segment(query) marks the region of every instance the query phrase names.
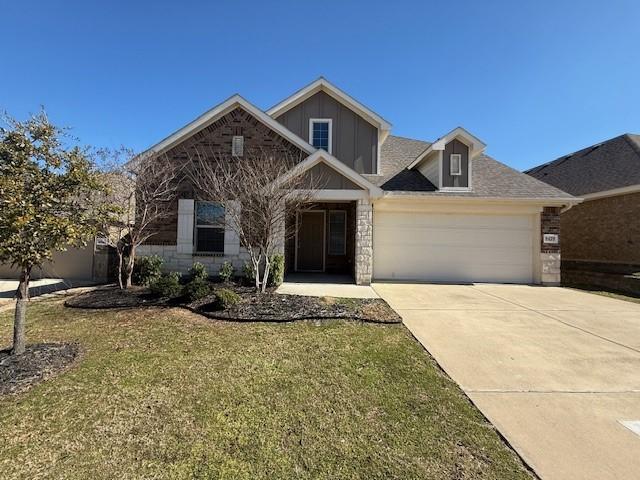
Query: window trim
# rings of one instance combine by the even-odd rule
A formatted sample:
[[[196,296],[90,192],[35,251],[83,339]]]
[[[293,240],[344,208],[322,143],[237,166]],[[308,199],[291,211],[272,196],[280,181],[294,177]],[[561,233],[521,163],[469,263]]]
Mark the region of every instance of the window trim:
[[[226,218],[226,208],[223,203],[219,202],[203,200],[196,200],[194,203],[194,250],[193,255],[224,255],[225,251],[224,239],[221,251],[209,251],[199,250],[198,245],[198,229],[215,229],[222,230],[223,238],[226,232],[225,224],[219,225],[198,225],[198,203],[211,203],[220,205],[223,210],[223,218]]]
[[[332,123],[333,119],[329,118],[309,118],[309,144],[313,146],[313,125],[316,123],[328,123],[328,148],[327,152],[332,155]],[[320,149],[318,148],[314,146],[314,148]]]
[[[333,256],[342,256],[346,255],[347,233],[347,210],[329,210],[328,233],[328,246],[327,244],[328,255]],[[331,215],[335,213],[342,214],[344,219],[343,226],[343,245],[342,252],[338,253],[332,252],[331,247],[331,238],[332,230]]]
[[[451,153],[450,156],[449,160],[450,174],[452,176],[461,176],[462,174],[462,154],[456,153]],[[458,167],[457,171],[454,171],[453,166],[453,161],[454,157],[458,159]]]
[[[232,156],[237,157],[242,157],[244,153],[244,136],[242,135],[235,135],[232,137],[231,150]],[[235,150],[236,146],[236,142],[239,138],[241,142],[240,145],[240,151],[238,154]]]

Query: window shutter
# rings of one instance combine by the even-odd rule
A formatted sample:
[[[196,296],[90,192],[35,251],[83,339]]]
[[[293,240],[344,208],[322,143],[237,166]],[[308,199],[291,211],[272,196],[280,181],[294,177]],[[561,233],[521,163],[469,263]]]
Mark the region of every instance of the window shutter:
[[[238,255],[240,250],[240,244],[239,237],[230,225],[232,224],[233,218],[238,216],[235,212],[239,212],[240,206],[238,201],[229,201],[225,203],[225,221],[224,244],[224,255]]]
[[[177,239],[177,253],[188,254],[192,254],[193,252],[194,215],[194,199],[178,199],[178,206]]]

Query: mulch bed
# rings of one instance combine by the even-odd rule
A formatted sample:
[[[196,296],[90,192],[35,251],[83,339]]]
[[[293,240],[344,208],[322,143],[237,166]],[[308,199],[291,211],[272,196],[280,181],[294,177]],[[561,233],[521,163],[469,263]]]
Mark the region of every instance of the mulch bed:
[[[111,286],[109,287],[99,288],[85,293],[73,296],[65,301],[65,306],[74,308],[93,309],[119,309],[136,308],[148,306],[161,306],[167,304],[167,300],[158,298],[151,295],[146,287],[134,286],[126,290],[121,290],[117,287]]]
[[[45,343],[41,344],[28,345],[22,355],[10,355],[10,350],[0,350],[0,396],[21,392],[61,372],[74,362],[80,353],[80,346],[75,343],[66,343],[60,344]]]
[[[176,306],[185,308],[211,319],[242,322],[287,322],[305,320],[347,319],[373,323],[401,323],[401,319],[393,309],[382,299],[363,299],[301,296],[275,294],[273,290],[258,296],[252,287],[247,287],[234,284],[212,284],[213,288],[226,288],[232,290],[241,297],[241,302],[225,310],[215,310],[213,294],[195,302],[188,303],[179,298],[173,299],[160,299],[149,294],[147,289],[142,287],[134,287],[123,292],[116,287],[109,287],[74,296],[64,303],[68,307],[92,309],[116,309],[158,306]]]
[[[239,293],[242,299],[237,305],[223,311],[215,310],[210,298],[206,298],[187,306],[191,310],[213,319],[247,322],[288,322],[302,320],[346,319],[375,323],[401,323],[401,318],[382,299],[362,299],[284,295],[272,293],[267,293],[260,295]]]

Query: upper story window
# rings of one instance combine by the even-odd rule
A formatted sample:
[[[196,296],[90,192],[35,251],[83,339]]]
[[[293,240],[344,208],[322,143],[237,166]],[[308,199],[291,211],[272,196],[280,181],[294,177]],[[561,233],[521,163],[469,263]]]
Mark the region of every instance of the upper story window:
[[[195,242],[196,252],[213,253],[220,254],[224,253],[225,210],[222,204],[215,202],[197,201],[195,211],[196,215],[195,228],[196,229]]]
[[[450,157],[450,175],[455,176],[463,175],[462,174],[462,155],[460,154],[451,154]]]
[[[309,122],[309,143],[316,148],[323,149],[331,154],[332,148],[332,119],[319,119],[311,118]]]
[[[243,156],[244,144],[244,137],[242,136],[233,136],[232,141],[232,155],[235,156]]]

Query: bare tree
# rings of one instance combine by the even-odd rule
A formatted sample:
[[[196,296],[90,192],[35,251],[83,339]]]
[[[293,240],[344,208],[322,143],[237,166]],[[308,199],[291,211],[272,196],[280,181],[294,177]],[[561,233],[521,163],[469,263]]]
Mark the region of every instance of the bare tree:
[[[208,151],[202,148],[195,148],[187,152],[187,174],[199,198],[222,203],[226,209],[224,225],[238,236],[241,245],[248,253],[253,269],[256,292],[264,292],[267,286],[273,256],[289,237],[296,233],[287,227],[287,216],[313,201],[316,187],[321,181],[320,175],[302,174],[295,168],[302,158],[281,149],[255,149],[245,152],[241,158]]]
[[[101,151],[100,155],[108,160],[107,175],[111,188],[109,202],[117,207],[120,213],[117,221],[104,225],[102,234],[110,246],[115,247],[118,257],[118,279],[121,290],[131,286],[137,248],[158,233],[161,223],[175,214],[175,202],[183,175],[182,167],[164,154],[145,153],[132,158],[130,150],[121,149],[116,151]],[[123,156],[128,161],[122,162]]]

